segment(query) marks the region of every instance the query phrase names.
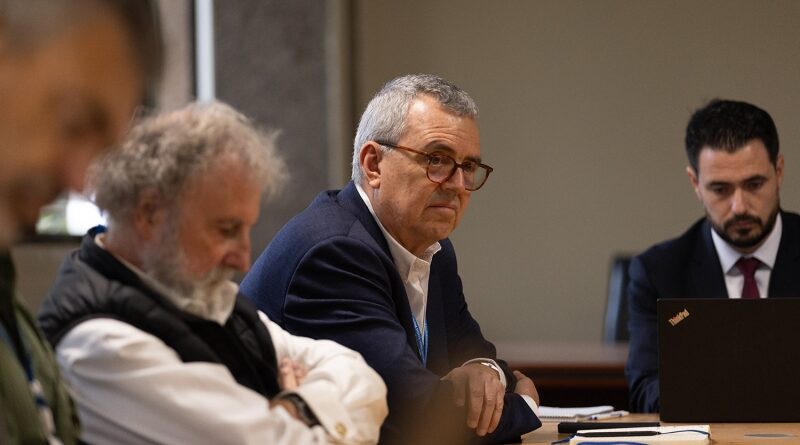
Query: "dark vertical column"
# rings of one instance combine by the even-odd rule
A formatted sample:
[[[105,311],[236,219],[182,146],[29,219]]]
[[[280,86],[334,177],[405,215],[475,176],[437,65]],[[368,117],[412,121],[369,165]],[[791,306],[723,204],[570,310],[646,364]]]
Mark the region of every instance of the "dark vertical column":
[[[261,217],[252,234],[254,257],[259,254],[277,231],[289,218],[305,208],[316,194],[331,186],[329,177],[330,149],[328,142],[327,113],[326,30],[326,3],[318,0],[236,0],[232,1],[216,1],[214,5],[216,88],[217,98],[230,104],[252,118],[261,126],[282,130],[277,143],[281,153],[287,161],[291,177],[283,194],[263,209]]]

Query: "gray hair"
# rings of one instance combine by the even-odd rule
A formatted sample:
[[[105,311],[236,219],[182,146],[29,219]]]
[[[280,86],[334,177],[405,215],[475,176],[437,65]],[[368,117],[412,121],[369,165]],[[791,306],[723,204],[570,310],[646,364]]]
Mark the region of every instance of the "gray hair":
[[[428,74],[412,74],[396,78],[386,83],[368,104],[361,118],[354,141],[352,168],[352,180],[359,184],[363,178],[360,163],[360,150],[366,142],[372,140],[382,140],[386,142],[395,143],[402,137],[406,129],[406,119],[410,105],[420,95],[426,95],[435,99],[447,110],[457,116],[477,119],[478,109],[473,99],[463,90],[439,76]]]
[[[96,18],[109,15],[117,19],[128,37],[133,52],[149,87],[157,82],[163,65],[164,48],[159,20],[154,0],[0,0],[0,40],[5,44],[0,46],[9,51],[19,54],[25,54],[44,42],[58,37],[64,31]]]
[[[177,205],[185,185],[193,178],[204,173],[221,159],[231,159],[239,163],[261,184],[264,195],[268,198],[277,193],[287,177],[285,164],[275,151],[275,133],[266,133],[255,128],[247,118],[229,106],[220,102],[193,103],[183,109],[147,118],[133,128],[120,149],[109,153],[90,166],[88,175],[89,191],[95,194],[95,204],[107,213],[111,224],[130,222],[142,192],[155,190],[161,205],[173,207]]]

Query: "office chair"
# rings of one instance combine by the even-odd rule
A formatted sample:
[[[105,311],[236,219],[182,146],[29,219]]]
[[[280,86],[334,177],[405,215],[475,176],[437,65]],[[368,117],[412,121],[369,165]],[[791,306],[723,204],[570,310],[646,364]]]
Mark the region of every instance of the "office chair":
[[[626,342],[629,340],[628,325],[628,312],[627,289],[629,279],[628,274],[628,269],[631,259],[631,255],[613,255],[611,263],[609,276],[608,291],[603,336],[603,343],[613,343]]]

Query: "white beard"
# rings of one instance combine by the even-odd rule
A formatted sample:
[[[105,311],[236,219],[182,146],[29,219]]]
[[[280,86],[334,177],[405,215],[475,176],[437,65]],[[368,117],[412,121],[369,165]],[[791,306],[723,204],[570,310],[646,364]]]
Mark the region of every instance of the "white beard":
[[[168,227],[162,241],[157,243],[155,248],[145,253],[142,266],[146,274],[167,290],[166,295],[177,307],[201,318],[208,319],[224,324],[231,312],[239,286],[231,280],[237,271],[223,266],[218,266],[209,271],[203,278],[195,279],[189,276],[186,258],[183,251],[178,245],[175,231]]]

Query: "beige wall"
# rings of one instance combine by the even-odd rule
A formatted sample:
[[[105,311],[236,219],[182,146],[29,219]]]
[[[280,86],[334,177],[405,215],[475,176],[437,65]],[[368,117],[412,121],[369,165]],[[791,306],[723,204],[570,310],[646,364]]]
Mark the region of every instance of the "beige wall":
[[[259,9],[245,8],[248,27],[230,21],[238,10],[230,5],[218,18],[217,40],[235,49],[224,59],[220,95],[258,118],[260,124],[284,129],[280,147],[292,161],[293,182],[281,200],[268,208],[254,235],[254,254],[258,254],[281,224],[306,205],[323,186],[340,187],[335,170],[349,176],[344,160],[356,123],[335,114],[360,113],[368,99],[385,80],[406,72],[433,72],[445,76],[470,91],[479,103],[484,159],[496,168],[488,184],[475,195],[462,225],[453,236],[470,307],[492,340],[600,340],[606,293],[608,262],[614,252],[637,252],[658,241],[677,235],[702,214],[685,178],[682,133],[690,112],[708,99],[718,96],[749,100],[771,111],[781,133],[787,168],[783,194],[784,208],[800,210],[800,127],[793,121],[800,97],[796,84],[800,78],[800,2],[794,1],[634,1],[326,0],[323,15],[316,0],[301,2],[258,2]],[[63,254],[62,246],[16,249],[21,287],[36,306]],[[185,1],[168,10],[174,38],[185,25]],[[183,71],[165,89],[184,98],[192,88]],[[252,85],[255,76],[261,83],[237,97],[230,85]],[[191,60],[173,52],[169,59],[173,67]],[[264,26],[254,18],[273,20],[284,27]],[[328,145],[306,140],[320,134]],[[257,42],[246,48],[237,41]],[[297,89],[303,82],[314,87]]]
[[[496,169],[486,186],[474,195],[468,213],[454,236],[468,301],[488,336],[495,340],[600,340],[609,260],[614,252],[635,252],[666,238],[676,236],[703,213],[686,180],[682,136],[689,112],[716,96],[752,101],[770,111],[777,123],[786,160],[786,178],[782,195],[784,208],[800,210],[800,131],[795,118],[800,100],[800,1],[599,1],[359,0],[354,2],[354,108],[358,114],[383,81],[406,72],[431,72],[443,75],[469,91],[480,105],[483,158]]]

